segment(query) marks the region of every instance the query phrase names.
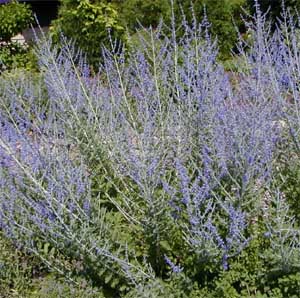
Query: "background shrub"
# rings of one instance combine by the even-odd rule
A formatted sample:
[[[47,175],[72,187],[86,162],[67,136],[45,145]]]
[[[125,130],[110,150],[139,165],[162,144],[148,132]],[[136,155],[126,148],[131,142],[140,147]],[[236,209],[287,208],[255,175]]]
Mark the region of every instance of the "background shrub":
[[[19,3],[16,1],[12,1],[5,4],[0,5],[0,42],[10,42],[11,38],[21,32],[25,29],[32,23],[33,19],[32,13],[29,6],[23,3]]]
[[[120,1],[116,0],[112,1],[75,1],[63,0],[59,10],[59,18],[53,22],[52,33],[58,38],[60,33],[64,34],[69,38],[75,40],[77,46],[83,50],[88,56],[90,61],[93,59],[98,62],[101,51],[101,43],[109,45],[107,32],[109,28],[113,38],[125,40],[123,34],[126,28],[130,34],[134,34],[139,29],[141,25],[147,28],[151,26],[155,31],[161,19],[170,26],[171,14],[171,6],[169,0],[149,1],[132,0]],[[238,0],[230,1],[226,0],[212,1],[200,0],[190,1],[187,0],[183,1],[174,1],[174,7],[175,17],[177,21],[181,22],[183,12],[191,23],[194,14],[198,23],[202,20],[206,14],[211,26],[208,30],[212,33],[213,38],[218,37],[221,56],[223,60],[229,58],[237,40],[237,31],[235,25],[242,32],[244,29],[240,16],[243,12],[241,6],[246,8],[246,4],[245,0]],[[190,12],[192,4],[194,12]]]
[[[221,58],[224,60],[228,59],[231,55],[231,50],[233,50],[236,44],[238,37],[237,30],[241,33],[245,32],[244,24],[241,18],[249,8],[245,0],[204,0],[198,0],[188,1],[188,0],[175,2],[177,19],[181,18],[182,11],[180,7],[182,7],[184,13],[189,21],[192,21],[192,13],[196,18],[197,22],[201,22],[206,14],[207,21],[211,24],[208,29],[213,38],[217,38],[220,49]],[[192,5],[194,12],[191,12],[191,5]]]
[[[140,24],[147,28],[151,26],[155,29],[158,25],[161,18],[167,21],[170,17],[171,11],[170,2],[166,0],[145,1],[137,0],[126,0],[119,4],[118,1],[115,1],[116,8],[120,10],[120,16],[124,25],[128,28],[131,33],[134,33],[136,29],[140,27],[139,23]]]
[[[0,5],[0,72],[5,70],[9,70],[18,67],[30,69],[35,67],[36,60],[28,45],[22,45],[17,42],[12,42],[11,38],[20,33],[25,29],[28,28],[33,21],[33,17],[30,8],[27,4],[23,4],[16,1],[12,1],[5,4]]]
[[[34,52],[33,48],[30,46],[20,44],[16,42],[12,42],[0,47],[0,69],[3,73],[3,71],[11,71],[18,68],[23,69],[30,71],[37,71],[37,59]]]
[[[280,0],[258,0],[257,3],[259,6],[262,13],[266,13],[268,10],[268,17],[273,23],[274,24],[275,23],[277,18],[281,18],[281,15],[283,11],[283,2]],[[285,0],[284,3],[284,7],[291,10],[294,14],[300,7],[300,1],[298,0]],[[255,13],[255,1],[253,0],[247,0],[250,10],[251,8],[251,13]]]
[[[58,43],[62,35],[74,41],[77,47],[81,49],[87,56],[90,63],[95,64],[99,63],[103,44],[111,48],[115,39],[123,39],[124,29],[120,22],[120,17],[118,12],[112,4],[101,1],[92,2],[88,0],[75,0],[77,1],[63,0],[59,8],[58,18],[52,22],[51,34]]]

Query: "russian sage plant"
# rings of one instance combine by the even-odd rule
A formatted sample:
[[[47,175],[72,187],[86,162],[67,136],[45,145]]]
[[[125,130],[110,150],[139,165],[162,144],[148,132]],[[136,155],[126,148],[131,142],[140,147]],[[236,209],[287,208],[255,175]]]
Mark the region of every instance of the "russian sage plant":
[[[158,279],[187,277],[188,283],[199,282],[197,278],[209,272],[231,271],[231,264],[249,252],[255,237],[266,239],[262,259],[271,251],[275,252],[270,267],[280,264],[282,270],[290,269],[299,254],[299,230],[284,195],[272,196],[282,164],[282,155],[298,163],[299,122],[298,103],[299,61],[298,38],[291,18],[287,13],[273,34],[258,9],[256,16],[246,24],[253,36],[248,41],[241,39],[238,48],[243,67],[238,74],[226,72],[218,61],[217,43],[210,38],[206,20],[199,24],[194,20],[190,26],[183,17],[184,34],[178,38],[174,18],[169,29],[162,23],[155,29],[144,30],[139,37],[139,48],[124,47],[119,51],[102,48],[102,62],[97,73],[92,73],[83,56],[67,40],[62,39],[63,46],[58,49],[47,39],[41,40],[38,51],[41,79],[34,83],[25,77],[15,81],[3,78],[0,91],[0,194],[0,228],[19,245],[36,254],[51,268],[71,279],[74,269],[64,263],[41,254],[38,248],[40,243],[48,243],[68,260],[75,260],[83,266],[82,272],[120,292],[134,288],[133,293],[141,293],[156,283],[158,292],[167,291]],[[251,234],[254,229],[260,236]]]

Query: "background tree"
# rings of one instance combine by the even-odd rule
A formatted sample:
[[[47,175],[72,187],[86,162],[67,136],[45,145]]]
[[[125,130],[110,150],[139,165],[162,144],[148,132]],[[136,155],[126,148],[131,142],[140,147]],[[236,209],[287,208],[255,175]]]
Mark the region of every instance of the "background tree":
[[[237,38],[235,25],[241,31],[243,31],[243,24],[240,17],[243,11],[242,6],[246,7],[246,0],[175,0],[174,3],[175,16],[178,21],[182,18],[182,11],[191,23],[193,17],[191,6],[193,8],[197,21],[201,21],[206,13],[208,20],[211,24],[210,29],[213,37],[218,37],[221,54],[223,58],[227,58],[230,54],[230,50],[233,48]],[[115,0],[114,3],[119,7],[124,24],[126,26],[133,32],[138,27],[137,23],[139,22],[146,27],[151,26],[156,27],[160,19],[163,18],[168,23],[170,19],[171,10],[170,0],[157,0],[153,1],[129,0],[125,1]]]
[[[151,26],[155,28],[158,24],[161,18],[166,20],[170,18],[171,10],[170,0],[154,0],[150,1],[140,0],[127,0],[118,5],[117,6],[118,1],[114,2],[121,12],[120,14],[123,22],[130,31],[133,32],[139,27],[139,23],[146,28]]]
[[[29,6],[26,4],[22,4],[15,1],[11,1],[13,2],[8,2],[4,4],[0,5],[0,42],[10,42],[11,38],[25,29],[30,25],[33,20],[32,13]]]
[[[52,22],[51,33],[54,38],[54,40],[59,41],[61,34],[74,41],[77,47],[78,47],[86,54],[88,59],[91,64],[97,64],[100,58],[103,44],[110,47],[110,43],[109,34],[112,39],[122,39],[123,37],[124,29],[119,21],[119,13],[111,3],[106,3],[102,1],[76,0],[62,0],[57,19]]]
[[[210,24],[210,31],[214,39],[217,36],[221,55],[221,58],[226,59],[230,57],[230,52],[234,47],[237,40],[237,28],[240,32],[244,32],[244,25],[241,18],[241,14],[243,14],[243,8],[246,8],[247,4],[245,0],[191,0],[193,1],[186,0],[182,1],[177,1],[175,6],[177,18],[180,18],[183,9],[183,11],[189,21],[191,21],[193,12],[192,13],[191,7],[192,5],[196,19],[200,22],[203,18],[205,14]]]
[[[281,0],[257,0],[257,2],[260,8],[263,13],[269,11],[269,17],[274,21],[276,21],[276,18],[280,18],[280,17],[282,10],[282,5],[283,1]],[[300,8],[300,1],[298,0],[284,0],[284,5],[285,7],[290,9],[295,12],[295,10],[299,10]],[[250,12],[253,13],[255,12],[255,0],[247,0],[248,5],[250,9]]]
[[[25,45],[21,45],[17,42],[10,41],[12,40],[10,39],[30,26],[33,21],[33,17],[30,8],[27,4],[22,4],[15,1],[1,1],[0,4],[0,72],[9,69],[17,67],[27,67],[32,61],[32,57],[30,57],[28,47]]]
[[[97,0],[78,0],[74,1],[70,0],[62,0],[60,9],[58,19],[54,21],[52,31],[58,36],[58,32],[62,32],[68,37],[74,40],[81,49],[88,54],[90,60],[100,56],[100,44],[107,41],[107,30],[109,28],[114,38],[122,38],[126,27],[130,34],[134,34],[140,25],[147,27],[151,26],[155,29],[162,17],[166,23],[170,23],[171,9],[170,0],[107,0],[103,1]],[[214,38],[218,38],[221,56],[221,58],[228,58],[237,40],[236,26],[242,31],[243,24],[240,20],[240,16],[242,12],[242,6],[246,6],[246,0],[175,0],[174,5],[175,17],[180,23],[183,11],[189,21],[192,21],[192,5],[197,21],[201,21],[206,13],[209,22],[211,23],[210,30]]]

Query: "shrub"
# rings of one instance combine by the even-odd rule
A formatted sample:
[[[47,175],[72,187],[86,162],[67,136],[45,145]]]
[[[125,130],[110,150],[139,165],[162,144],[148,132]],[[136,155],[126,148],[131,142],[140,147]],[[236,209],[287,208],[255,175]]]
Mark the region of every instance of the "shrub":
[[[245,12],[248,11],[247,1],[243,0],[236,0],[232,1],[222,0],[218,1],[212,0],[198,0],[190,1],[174,1],[175,5],[174,6],[176,18],[179,20],[182,19],[182,11],[190,23],[195,16],[197,22],[208,21],[210,25],[208,29],[213,38],[218,38],[219,55],[222,60],[228,60],[231,56],[231,51],[235,49],[236,44],[238,40],[238,31],[243,34],[245,31],[244,23],[241,18],[242,15],[245,16]]]
[[[34,51],[32,47],[25,46],[20,44],[16,42],[13,42],[0,47],[0,71],[4,72],[5,71],[11,71],[14,69],[20,68],[28,70],[37,71],[37,59],[35,55]]]
[[[93,2],[85,1],[66,1],[62,2],[59,14],[59,18],[53,22],[53,33],[58,39],[61,32],[69,38],[74,39],[78,47],[88,54],[89,60],[94,59],[98,61],[101,54],[101,43],[110,46],[107,29],[110,29],[113,38],[125,40],[123,34],[126,28],[130,34],[134,34],[139,29],[141,25],[146,28],[152,27],[155,30],[158,26],[161,19],[170,26],[171,12],[170,2],[168,0],[160,1],[148,1],[132,0],[120,1],[116,0],[112,1]],[[186,15],[188,20],[192,21],[193,18],[191,10],[192,5],[198,22],[202,20],[205,13],[211,25],[209,29],[212,34],[213,38],[218,37],[220,48],[221,58],[225,59],[229,58],[237,40],[236,26],[243,31],[243,24],[240,20],[240,16],[243,12],[241,7],[246,5],[244,0],[229,1],[225,0],[219,1],[212,1],[199,0],[195,1],[174,1],[174,10],[177,20],[182,19],[182,11]]]
[[[116,2],[116,8],[119,8],[120,12],[120,16],[126,26],[130,31],[130,32],[134,33],[136,29],[140,27],[139,23],[140,24],[147,28],[151,26],[156,29],[162,17],[166,21],[170,19],[171,11],[170,5],[170,1],[165,0],[161,1],[162,0],[150,1],[132,0],[128,0],[121,3]]]
[[[0,5],[0,42],[9,42],[11,38],[21,32],[25,29],[32,23],[33,19],[32,12],[27,4],[18,3],[17,1],[12,1],[5,4]]]
[[[288,14],[276,33],[272,35],[264,16],[257,10],[257,17],[248,26],[253,33],[251,42],[240,40],[238,49],[244,65],[234,83],[217,60],[217,46],[208,33],[206,22],[200,24],[183,22],[184,35],[176,36],[176,22],[168,34],[160,27],[140,34],[139,46],[128,52],[124,48],[117,54],[103,47],[102,61],[97,76],[92,75],[86,60],[64,39],[65,43],[57,47],[48,40],[42,42],[39,49],[39,62],[42,78],[33,84],[31,79],[13,80],[4,77],[1,87],[0,115],[2,128],[0,132],[0,228],[27,252],[37,255],[50,268],[75,284],[78,277],[85,276],[93,286],[98,287],[109,297],[173,297],[277,297],[297,295],[299,264],[299,230],[291,187],[284,188],[278,170],[284,167],[283,156],[297,164],[299,156],[299,74],[295,65],[299,65],[298,41]]]
[[[0,281],[1,279],[0,289],[1,297],[7,298],[12,297],[13,293],[20,296],[23,295],[30,289],[31,281],[35,274],[39,265],[42,273],[42,265],[40,264],[38,259],[26,254],[19,249],[13,245],[13,243],[4,237],[1,231],[0,238],[0,245],[1,249],[0,254]]]
[[[17,67],[30,68],[34,68],[34,64],[35,59],[27,46],[23,46],[16,42],[11,42],[11,38],[25,29],[33,22],[33,18],[32,13],[29,6],[25,4],[18,3],[17,1],[13,1],[5,4],[0,5],[0,72],[4,70],[9,70]]]
[[[111,48],[114,39],[122,39],[124,29],[118,21],[119,15],[116,9],[111,4],[107,4],[100,1],[93,2],[86,0],[70,1],[66,0],[61,3],[58,14],[58,18],[52,22],[52,26],[51,31],[52,35],[58,43],[62,34],[68,38],[73,40],[77,46],[86,54],[90,63],[93,64],[98,63],[101,55],[102,47],[102,43]],[[109,41],[111,37],[113,41]]]

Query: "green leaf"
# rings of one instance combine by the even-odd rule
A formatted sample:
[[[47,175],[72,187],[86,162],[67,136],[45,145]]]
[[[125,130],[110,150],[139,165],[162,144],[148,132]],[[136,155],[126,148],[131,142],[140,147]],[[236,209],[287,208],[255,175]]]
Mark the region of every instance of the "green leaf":
[[[164,241],[160,241],[160,243],[159,243],[162,248],[167,251],[172,251],[172,249],[168,242],[163,240]]]

